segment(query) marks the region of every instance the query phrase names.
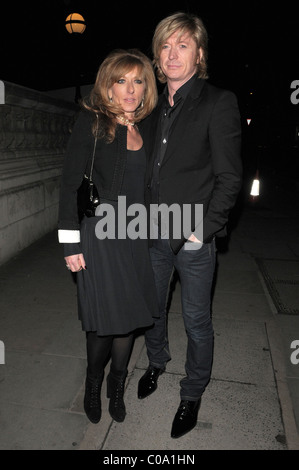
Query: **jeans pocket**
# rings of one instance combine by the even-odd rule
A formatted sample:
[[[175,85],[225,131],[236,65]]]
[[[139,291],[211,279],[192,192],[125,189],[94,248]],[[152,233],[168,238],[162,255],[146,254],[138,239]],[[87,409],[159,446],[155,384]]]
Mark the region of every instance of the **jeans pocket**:
[[[201,249],[203,245],[203,243],[199,242],[195,242],[188,240],[184,243],[184,251],[195,251]]]

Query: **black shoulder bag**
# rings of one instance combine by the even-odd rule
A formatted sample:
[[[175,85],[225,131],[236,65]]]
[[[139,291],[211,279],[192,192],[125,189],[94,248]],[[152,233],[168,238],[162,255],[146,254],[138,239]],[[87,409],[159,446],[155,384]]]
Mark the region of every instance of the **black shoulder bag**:
[[[100,203],[98,191],[92,179],[93,168],[97,141],[98,122],[97,120],[97,125],[96,136],[94,141],[94,145],[89,174],[89,176],[85,173],[83,177],[83,181],[77,191],[77,202],[79,221],[81,222],[84,216],[89,217],[94,217],[96,208]],[[98,115],[96,115],[97,119],[98,121]]]

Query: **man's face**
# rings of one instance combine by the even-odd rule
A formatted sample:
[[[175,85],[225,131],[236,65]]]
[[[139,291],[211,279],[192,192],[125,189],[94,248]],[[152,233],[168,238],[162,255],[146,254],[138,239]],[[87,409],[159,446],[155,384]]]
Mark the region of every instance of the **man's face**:
[[[159,65],[169,81],[173,81],[180,82],[180,86],[191,78],[197,70],[197,65],[199,62],[202,55],[202,49],[198,48],[195,41],[189,33],[182,34],[179,30],[170,36],[162,47],[159,60]]]

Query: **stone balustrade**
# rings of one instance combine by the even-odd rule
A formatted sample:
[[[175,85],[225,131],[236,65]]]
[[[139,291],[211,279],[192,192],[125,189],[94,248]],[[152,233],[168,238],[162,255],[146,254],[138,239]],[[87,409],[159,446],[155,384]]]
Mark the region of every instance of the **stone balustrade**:
[[[76,104],[54,98],[46,94],[29,89],[7,82],[1,82],[0,121],[0,264],[4,263],[20,251],[57,226],[59,191],[64,152],[78,109]]]

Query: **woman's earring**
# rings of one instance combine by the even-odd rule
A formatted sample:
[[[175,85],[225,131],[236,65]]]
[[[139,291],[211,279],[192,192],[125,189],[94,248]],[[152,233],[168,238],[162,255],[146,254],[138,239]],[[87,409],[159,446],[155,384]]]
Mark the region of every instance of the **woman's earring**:
[[[140,108],[143,108],[144,106],[144,98],[143,98],[140,105]]]
[[[110,103],[112,103],[112,97],[108,96]]]

